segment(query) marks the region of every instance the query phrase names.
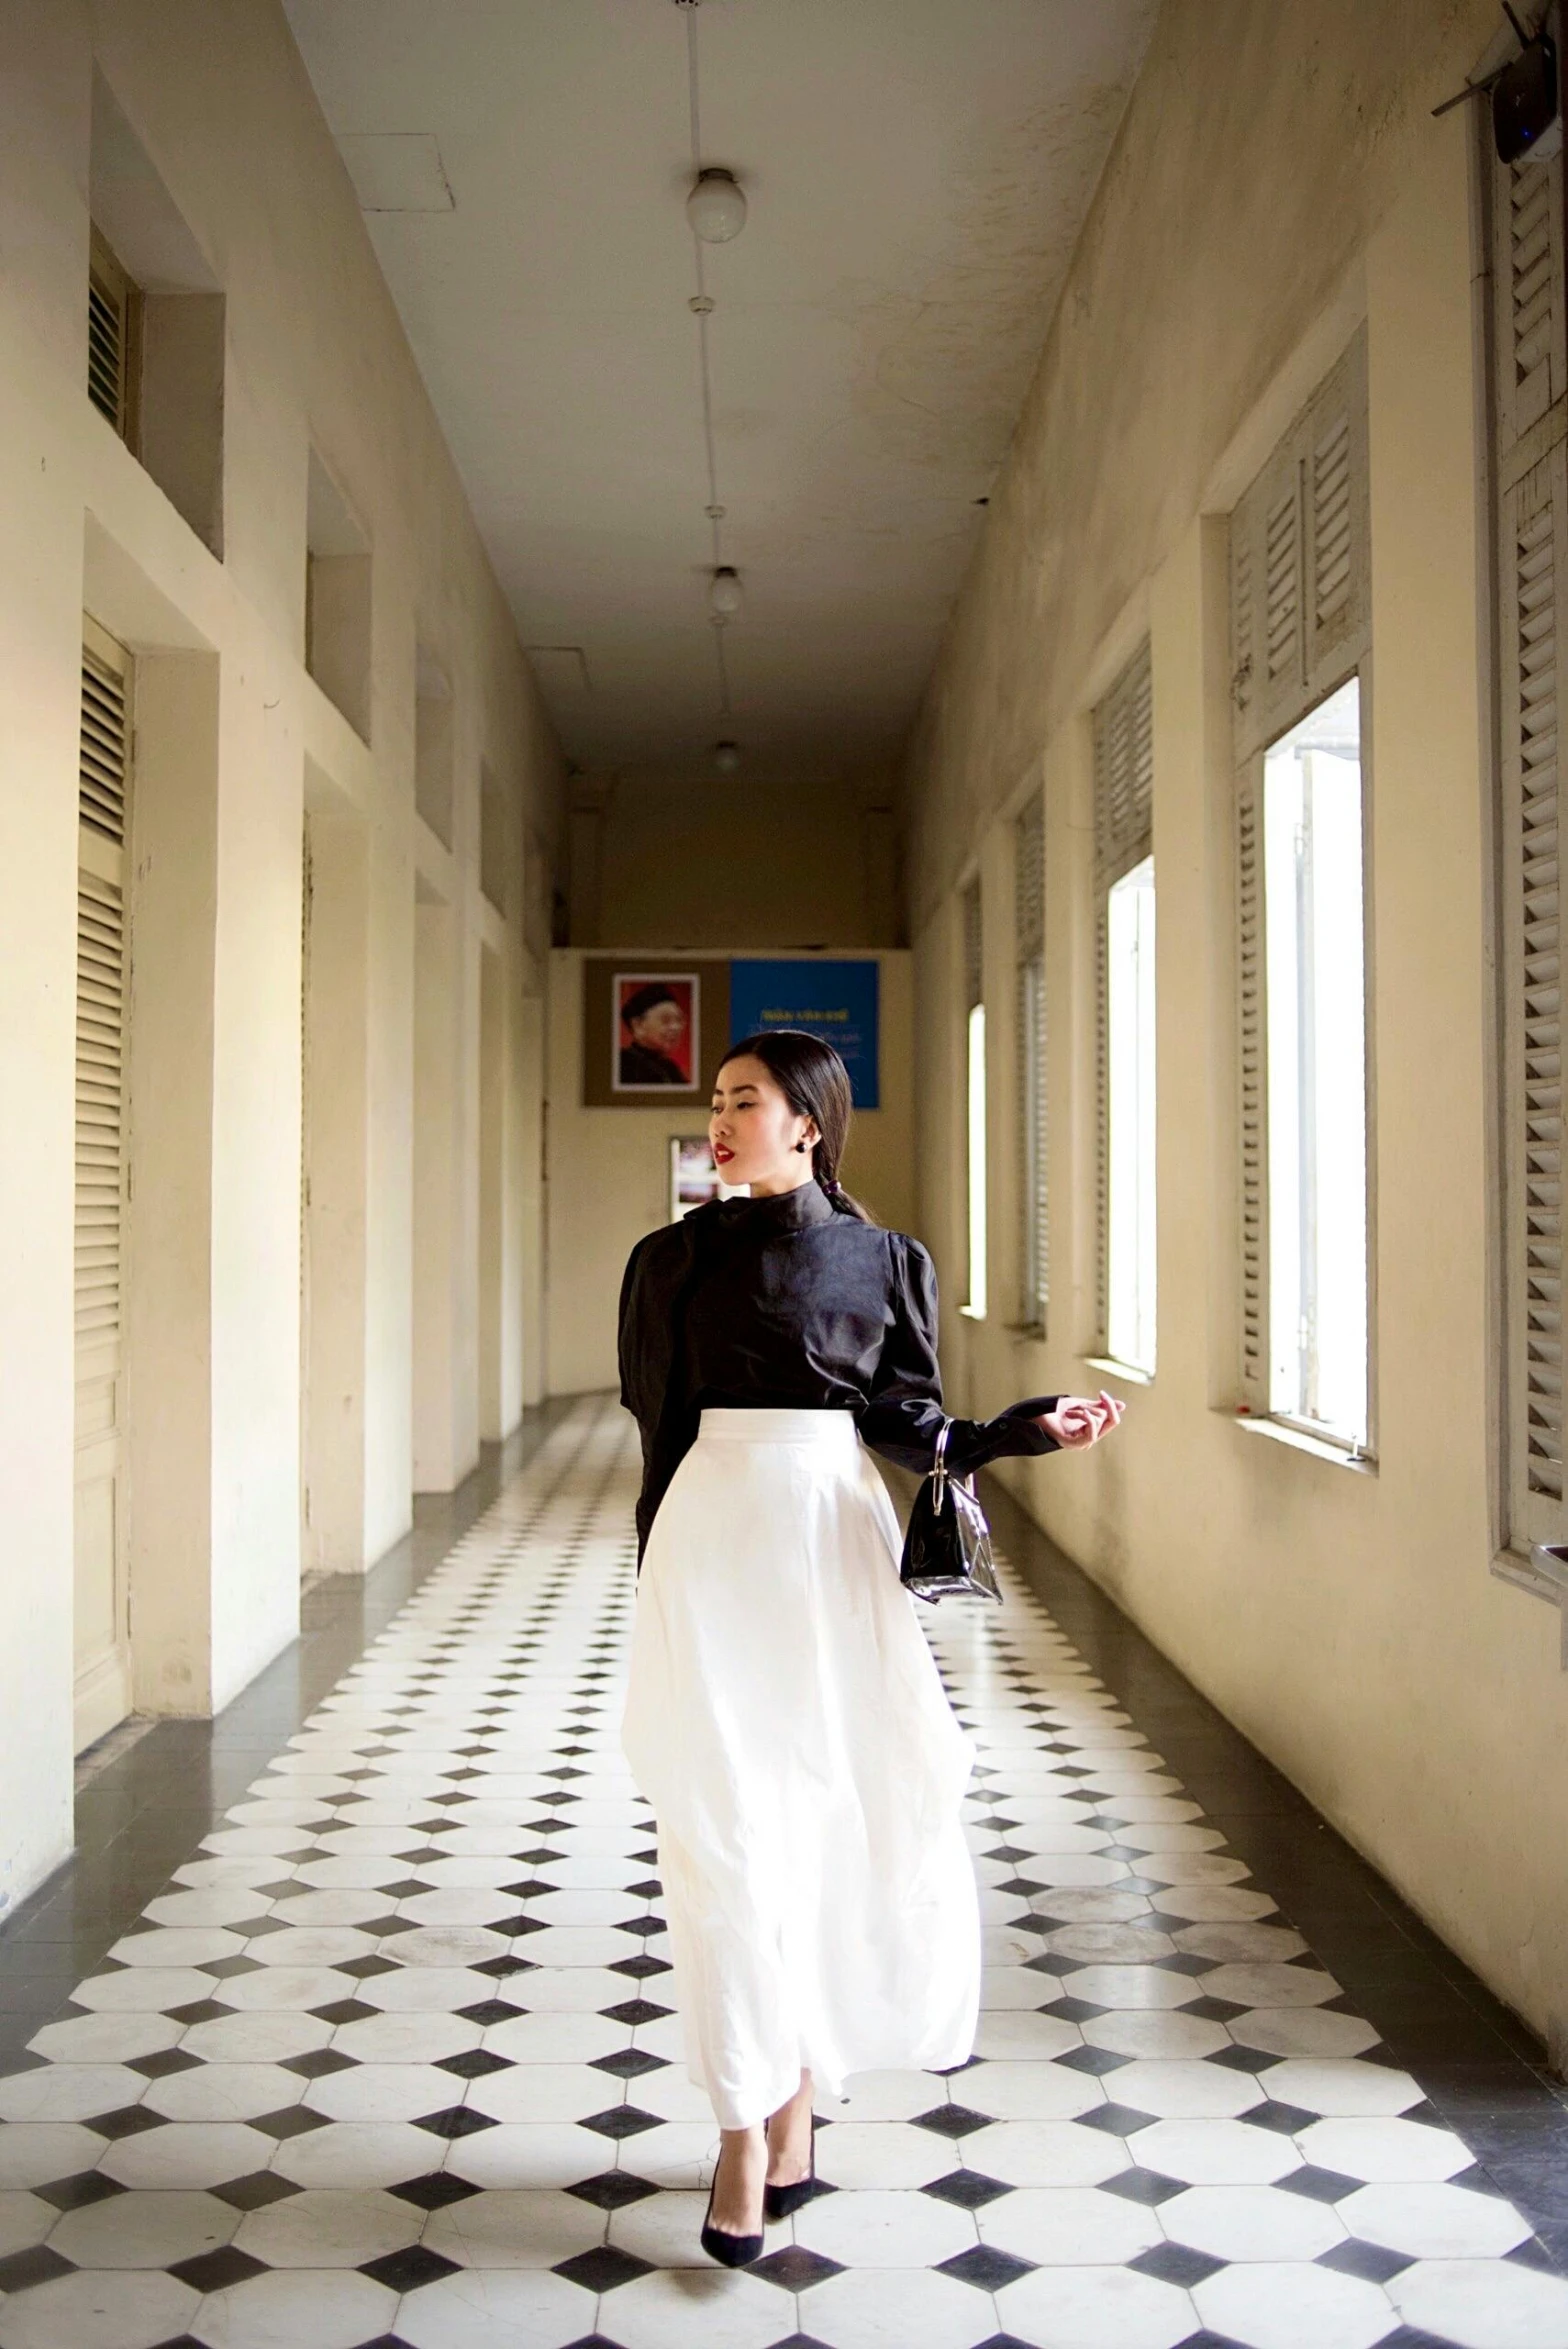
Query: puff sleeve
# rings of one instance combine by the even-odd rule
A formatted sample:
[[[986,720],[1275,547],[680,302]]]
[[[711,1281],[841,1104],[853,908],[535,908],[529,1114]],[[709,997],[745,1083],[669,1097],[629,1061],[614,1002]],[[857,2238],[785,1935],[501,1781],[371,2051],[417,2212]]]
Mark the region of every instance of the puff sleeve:
[[[867,1446],[898,1465],[923,1474],[933,1465],[936,1440],[945,1416],[937,1349],[939,1306],[935,1265],[923,1244],[905,1234],[889,1232],[892,1319],[864,1407],[856,1414],[858,1430]],[[1039,1456],[1060,1448],[1055,1438],[1037,1424],[1039,1415],[1055,1409],[1058,1396],[1037,1396],[1021,1400],[990,1420],[954,1418],[946,1455],[953,1473],[964,1476],[1002,1456]]]

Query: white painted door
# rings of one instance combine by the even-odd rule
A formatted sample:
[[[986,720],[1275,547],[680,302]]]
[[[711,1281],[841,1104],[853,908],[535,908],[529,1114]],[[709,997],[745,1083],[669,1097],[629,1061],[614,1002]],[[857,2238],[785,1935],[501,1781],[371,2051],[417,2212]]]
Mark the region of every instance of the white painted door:
[[[130,662],[123,648],[90,621],[84,623],[79,801],[75,1111],[75,1733],[78,1752],[120,1721],[130,1709],[129,1628],[123,1529],[124,1331],[124,1241],[128,1170],[125,1045],[128,1001],[127,856],[131,739]]]

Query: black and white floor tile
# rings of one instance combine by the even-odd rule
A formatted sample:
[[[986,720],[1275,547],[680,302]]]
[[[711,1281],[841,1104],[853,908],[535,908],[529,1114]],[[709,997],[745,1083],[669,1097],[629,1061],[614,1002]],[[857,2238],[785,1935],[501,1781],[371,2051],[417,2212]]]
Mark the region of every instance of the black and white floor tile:
[[[1568,2281],[1361,2019],[1012,1570],[1003,1610],[949,1607],[921,1614],[958,1710],[982,1750],[969,1815],[989,1927],[984,2009],[974,2061],[951,2075],[868,2075],[820,2117],[818,2195],[738,2274],[712,2267],[696,2244],[718,2131],[684,2071],[660,1914],[655,1833],[618,1750],[621,1681],[635,1594],[630,1518],[638,1450],[628,1418],[609,1398],[584,1401],[276,1759],[0,2087],[0,2349],[906,2349],[1197,2349],[1229,2342],[1251,2349],[1568,2349]]]

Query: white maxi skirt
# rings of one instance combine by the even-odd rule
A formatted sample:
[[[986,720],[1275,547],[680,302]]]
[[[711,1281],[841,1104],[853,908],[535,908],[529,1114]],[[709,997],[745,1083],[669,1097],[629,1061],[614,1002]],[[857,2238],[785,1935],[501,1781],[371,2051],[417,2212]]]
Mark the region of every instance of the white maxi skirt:
[[[688,2072],[707,2091],[722,2129],[755,2125],[794,2094],[805,2066],[821,2092],[841,2098],[848,2076],[869,2069],[955,2067],[972,2053],[981,1980],[978,1891],[960,1814],[974,1749],[954,1716],[910,1597],[897,1578],[901,1536],[889,1495],[847,1410],[708,1409],[655,1514],[639,1579],[621,1743],[637,1785],[652,1807]]]

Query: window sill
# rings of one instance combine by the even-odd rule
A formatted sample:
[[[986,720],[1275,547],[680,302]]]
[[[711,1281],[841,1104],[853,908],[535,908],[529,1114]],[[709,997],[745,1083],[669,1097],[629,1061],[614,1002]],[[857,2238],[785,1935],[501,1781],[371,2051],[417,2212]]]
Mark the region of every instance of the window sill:
[[[1556,1606],[1563,1606],[1566,1594],[1557,1584],[1534,1567],[1527,1553],[1506,1550],[1494,1556],[1491,1562],[1492,1575]]]
[[[983,1322],[988,1318],[985,1308],[979,1308],[967,1303],[962,1303],[958,1308],[960,1315],[972,1321]]]
[[[1493,1575],[1557,1607],[1561,1617],[1560,1659],[1563,1670],[1568,1672],[1568,1568],[1560,1560],[1550,1573],[1542,1570],[1531,1555],[1509,1550],[1495,1554],[1490,1564]]]
[[[1235,1427],[1248,1434],[1265,1437],[1337,1467],[1364,1475],[1377,1475],[1377,1461],[1366,1455],[1353,1456],[1342,1448],[1280,1420],[1240,1413],[1233,1415]]]
[[[1118,1378],[1124,1382],[1145,1387],[1152,1387],[1154,1380],[1153,1373],[1113,1358],[1083,1357],[1088,1367]]]
[[[1023,1342],[1040,1344],[1046,1341],[1047,1333],[1045,1325],[1039,1322],[1009,1322],[1004,1325],[1007,1335]]]

